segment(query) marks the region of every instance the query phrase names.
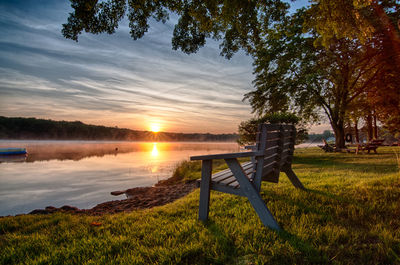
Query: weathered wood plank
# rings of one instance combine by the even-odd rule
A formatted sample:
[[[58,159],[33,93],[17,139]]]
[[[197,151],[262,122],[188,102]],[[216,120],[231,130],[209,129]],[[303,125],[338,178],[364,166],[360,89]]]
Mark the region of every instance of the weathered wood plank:
[[[283,144],[284,148],[290,148],[290,147],[292,144],[292,140],[287,141],[289,140],[285,140],[284,145]]]
[[[291,131],[286,131],[282,130],[281,132],[281,136],[282,136],[286,139],[287,139],[291,138],[292,134],[291,136]]]
[[[224,170],[212,175],[212,181],[218,182],[219,181],[230,177],[234,175],[233,174],[229,168],[225,170]],[[245,170],[252,170],[254,166],[251,162],[245,162],[247,163],[243,163],[242,166]]]
[[[263,173],[262,179],[265,180],[266,180],[266,176],[273,172],[274,172],[275,169],[272,167],[266,167]]]
[[[282,128],[285,130],[295,130],[295,129],[294,125],[290,124],[281,124]]]
[[[205,222],[208,218],[209,209],[210,191],[211,178],[212,166],[212,161],[210,160],[203,160],[202,164],[202,168],[200,190],[200,196],[199,215],[199,219]]]
[[[223,185],[221,185],[217,183],[213,183],[212,185],[212,189],[216,191],[232,194],[240,196],[244,196],[245,198],[245,195],[241,190],[240,188],[234,188],[229,186]]]
[[[264,159],[264,167],[268,165],[270,165],[278,162],[278,156],[279,155],[275,154],[274,155]]]
[[[284,139],[285,144],[287,142],[291,142],[293,138],[292,136],[285,136]]]
[[[280,131],[275,131],[277,132],[268,132],[267,137],[268,140],[273,139],[279,138],[280,136]]]
[[[212,177],[212,181],[215,182],[219,182],[229,178],[233,176],[233,174],[229,169],[228,171],[227,169],[226,174],[213,178],[215,177]]]
[[[235,182],[229,184],[228,186],[236,189],[237,188],[241,187],[240,186],[239,182],[235,181]]]
[[[275,139],[271,141],[266,141],[265,148],[263,149],[269,149],[277,147],[279,144],[279,139]]]
[[[268,180],[269,181],[277,183],[279,180],[280,167],[282,159],[281,160],[284,143],[284,135],[283,130],[284,126],[282,125],[280,125],[280,134],[278,144],[279,148],[278,148],[276,153],[277,155],[275,159],[276,163],[273,167],[274,167],[273,173],[268,174],[271,175],[267,178]],[[263,172],[263,176],[267,175],[265,174],[267,173]],[[268,170],[267,169],[266,170],[264,166],[264,171]]]
[[[226,170],[223,170],[212,175],[213,178],[215,178],[228,174],[226,173],[232,172],[228,169],[224,169]]]
[[[291,165],[293,158],[294,149],[296,136],[296,131],[293,125],[292,136],[292,141],[291,139],[289,147],[291,151],[290,153],[290,157],[287,159],[287,163],[290,168],[291,168]]]
[[[217,183],[223,185],[229,185],[231,183],[235,182],[236,180],[235,176],[232,176],[226,179],[221,180],[215,183]]]
[[[277,144],[276,146],[270,147],[264,150],[264,151],[263,155],[266,156],[276,153],[279,148],[279,147]]]
[[[304,190],[306,190],[302,183],[301,182],[298,178],[297,176],[293,171],[291,167],[286,167],[285,169],[284,167],[282,171],[286,174],[293,185],[297,188]]]
[[[211,185],[211,189],[213,189],[213,185],[216,184],[221,185],[225,185],[234,188],[239,188],[239,184],[230,169],[226,169],[228,170],[223,170],[225,171],[229,173],[230,174],[226,174],[223,176],[218,176],[218,178],[214,178],[214,174],[212,177],[211,181],[212,181]],[[253,173],[255,169],[253,168],[253,164],[249,162],[241,164],[243,169],[249,180],[252,181]]]
[[[271,131],[280,130],[280,124],[263,124],[267,130],[273,132]]]
[[[232,153],[216,154],[200,156],[194,156],[190,157],[190,160],[206,160],[219,159],[232,158],[247,157],[259,155],[259,153],[257,152],[240,152],[236,153]]]
[[[263,174],[265,174],[264,171],[269,168],[274,168],[275,164],[276,164],[279,162],[275,160],[273,161],[268,164],[264,164],[263,167]]]
[[[232,183],[237,180],[236,179],[232,172],[232,175],[227,178],[215,180],[213,178],[212,181],[221,184],[230,185],[230,183]],[[247,168],[249,169],[244,170],[245,174],[250,180],[253,170],[252,168]]]

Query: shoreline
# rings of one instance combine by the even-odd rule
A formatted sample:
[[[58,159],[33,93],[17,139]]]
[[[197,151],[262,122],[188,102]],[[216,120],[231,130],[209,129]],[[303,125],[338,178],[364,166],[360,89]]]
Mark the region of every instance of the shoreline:
[[[165,180],[162,180],[150,187],[138,187],[132,188],[122,191],[114,191],[110,193],[116,196],[125,194],[127,198],[126,199],[107,201],[99,204],[89,209],[80,209],[76,207],[67,205],[58,208],[53,206],[48,206],[44,209],[36,209],[26,214],[19,214],[14,216],[33,214],[50,214],[60,212],[79,214],[96,215],[113,214],[123,212],[129,212],[140,209],[147,209],[167,204],[185,196],[197,188],[196,180],[191,180],[183,182],[180,182],[173,176]]]

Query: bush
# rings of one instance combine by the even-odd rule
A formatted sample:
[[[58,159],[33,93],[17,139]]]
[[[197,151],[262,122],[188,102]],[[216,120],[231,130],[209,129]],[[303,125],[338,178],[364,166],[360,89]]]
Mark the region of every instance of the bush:
[[[237,141],[240,145],[253,144],[255,143],[257,130],[260,123],[270,123],[275,124],[279,123],[290,124],[295,124],[297,132],[296,135],[296,143],[298,144],[302,142],[307,139],[308,134],[307,130],[299,117],[294,114],[290,113],[280,112],[267,114],[259,118],[253,118],[249,120],[241,122],[238,129],[239,137]]]

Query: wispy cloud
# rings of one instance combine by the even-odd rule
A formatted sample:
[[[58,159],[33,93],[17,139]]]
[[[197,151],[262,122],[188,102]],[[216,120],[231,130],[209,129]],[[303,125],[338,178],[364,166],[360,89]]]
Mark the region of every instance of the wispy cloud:
[[[172,23],[154,24],[148,34],[142,40],[134,41],[129,37],[129,31],[126,20],[113,36],[83,34],[78,43],[63,38],[60,33],[62,23],[65,23],[70,10],[69,1],[34,1],[4,1],[0,6],[0,115],[34,117],[70,120],[81,120],[89,123],[140,129],[148,129],[148,122],[157,121],[163,124],[165,130],[180,132],[210,132],[219,133],[236,131],[239,122],[251,116],[249,104],[242,102],[243,95],[251,89],[252,73],[251,59],[243,54],[237,54],[229,61],[219,56],[218,44],[212,41],[196,54],[188,55],[171,49]]]

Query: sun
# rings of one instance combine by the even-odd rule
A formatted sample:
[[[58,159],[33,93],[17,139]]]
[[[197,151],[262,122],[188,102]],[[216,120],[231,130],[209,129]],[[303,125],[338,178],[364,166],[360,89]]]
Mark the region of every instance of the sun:
[[[150,128],[151,131],[156,133],[160,131],[160,129],[161,129],[159,124],[152,124],[151,123]]]

